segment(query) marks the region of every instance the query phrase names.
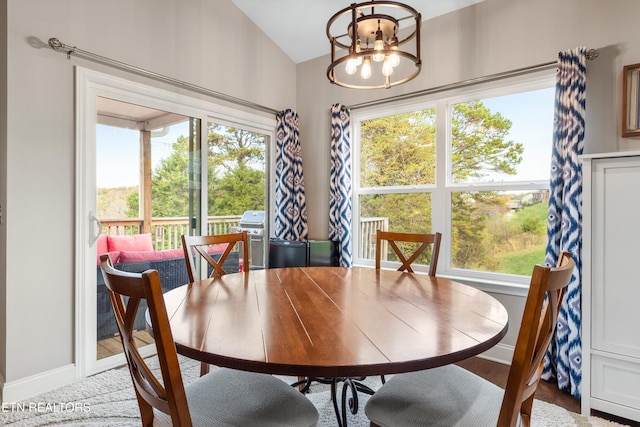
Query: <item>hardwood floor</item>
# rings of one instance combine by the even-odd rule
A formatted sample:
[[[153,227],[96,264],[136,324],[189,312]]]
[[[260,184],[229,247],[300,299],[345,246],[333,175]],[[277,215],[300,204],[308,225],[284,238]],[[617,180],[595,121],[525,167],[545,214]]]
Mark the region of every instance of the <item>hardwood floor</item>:
[[[97,342],[97,358],[100,359],[116,354],[123,353],[122,344],[119,336],[114,336],[116,337],[104,339]],[[154,342],[152,336],[146,331],[138,331],[134,333],[134,335],[139,345],[144,345],[149,344]]]
[[[481,358],[476,357],[458,363],[458,365],[486,379],[503,388],[505,387],[508,375],[509,366]],[[563,391],[559,390],[555,384],[543,380],[539,383],[538,388],[535,394],[535,398],[545,402],[551,403],[564,408],[569,411],[576,413],[581,413],[580,400]],[[592,411],[592,415],[632,427],[640,427],[640,422],[633,421],[617,417],[597,411]]]

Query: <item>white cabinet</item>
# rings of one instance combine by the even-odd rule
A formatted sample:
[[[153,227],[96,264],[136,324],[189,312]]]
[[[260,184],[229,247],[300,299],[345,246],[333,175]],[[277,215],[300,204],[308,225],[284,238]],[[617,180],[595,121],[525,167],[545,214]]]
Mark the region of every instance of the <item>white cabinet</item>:
[[[640,152],[619,152],[613,153],[583,156],[583,289],[582,300],[583,354],[582,413],[587,414],[594,409],[640,422]]]

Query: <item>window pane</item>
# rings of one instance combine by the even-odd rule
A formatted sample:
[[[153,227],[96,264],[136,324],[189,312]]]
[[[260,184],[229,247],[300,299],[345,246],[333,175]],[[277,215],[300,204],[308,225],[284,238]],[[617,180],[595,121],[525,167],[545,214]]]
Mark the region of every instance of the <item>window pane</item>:
[[[550,176],[550,162],[553,128],[554,87],[544,89],[456,104],[451,107],[452,121],[452,145],[451,149],[452,183],[494,182],[548,180]]]
[[[457,192],[452,194],[452,242],[451,265],[456,268],[522,275],[530,275],[534,264],[544,262],[546,239],[547,209],[549,193],[547,189],[542,191],[517,193],[509,192]]]
[[[364,259],[375,259],[375,235],[377,229],[399,232],[428,233],[432,232],[431,209],[431,193],[401,193],[399,194],[386,194],[364,195],[360,196],[360,253]]]
[[[436,117],[435,108],[364,121],[360,122],[361,142],[360,178],[362,187],[374,187],[435,184],[435,157],[436,153],[435,136],[435,125]]]
[[[244,211],[267,211],[267,160],[268,136],[239,127],[209,122],[207,129],[207,145],[208,203],[207,207],[208,217],[207,234],[222,234],[236,231]],[[256,269],[266,266],[265,259],[268,230],[262,214],[261,224],[256,223],[253,227],[242,227],[249,233],[249,261],[243,260],[245,268]]]
[[[208,195],[208,216],[235,216],[240,217],[246,210],[265,210],[266,196],[266,155],[267,139],[266,135],[235,127],[231,127],[209,122],[208,127]]]

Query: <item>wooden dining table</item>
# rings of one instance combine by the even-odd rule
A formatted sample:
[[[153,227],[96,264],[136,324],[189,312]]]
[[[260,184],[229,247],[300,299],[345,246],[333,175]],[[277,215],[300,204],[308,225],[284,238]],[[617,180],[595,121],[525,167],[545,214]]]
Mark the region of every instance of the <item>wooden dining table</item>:
[[[220,278],[196,281],[167,292],[165,298],[172,331],[178,352],[187,357],[218,366],[256,372],[303,377],[346,378],[400,373],[432,368],[457,362],[481,353],[497,344],[508,331],[508,315],[504,306],[493,297],[477,289],[448,279],[420,274],[365,268],[328,267],[323,266],[265,269],[225,275]]]

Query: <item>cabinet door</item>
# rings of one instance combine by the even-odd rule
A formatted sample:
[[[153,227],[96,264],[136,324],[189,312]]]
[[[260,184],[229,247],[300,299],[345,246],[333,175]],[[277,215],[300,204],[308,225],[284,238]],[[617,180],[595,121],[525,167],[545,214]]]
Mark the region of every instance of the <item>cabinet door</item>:
[[[592,311],[592,348],[604,351],[640,358],[640,334],[636,333],[640,321],[640,253],[640,157],[594,160],[593,175],[593,190],[592,291],[591,307]]]

